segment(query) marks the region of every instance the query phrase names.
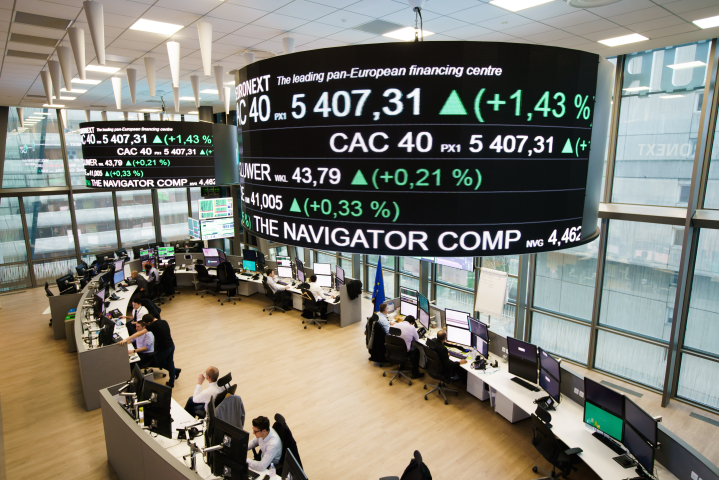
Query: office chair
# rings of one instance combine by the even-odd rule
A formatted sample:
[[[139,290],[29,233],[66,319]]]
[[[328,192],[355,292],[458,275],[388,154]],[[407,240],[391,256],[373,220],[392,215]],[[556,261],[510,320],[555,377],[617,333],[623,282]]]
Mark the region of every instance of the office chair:
[[[163,272],[160,277],[158,288],[159,295],[156,298],[162,305],[166,299],[172,300],[175,294],[179,294],[180,292],[174,290],[175,278],[175,265],[169,265]]]
[[[565,445],[556,438],[548,424],[544,422],[536,415],[532,414],[532,424],[533,436],[532,443],[540,454],[553,466],[551,474],[537,465],[531,469],[535,473],[540,471],[548,476],[535,480],[555,480],[561,477],[567,478],[572,470],[578,470],[573,465],[579,461],[577,454],[582,452],[582,448],[575,448],[567,449]],[[555,472],[557,468],[561,471],[559,473]]]
[[[281,300],[277,294],[273,293],[267,282],[267,277],[263,276],[262,282],[265,292],[265,296],[273,302],[273,304],[264,308],[263,307],[263,312],[269,310],[271,316],[273,311],[278,310],[285,314],[285,309],[277,305]]]
[[[228,262],[222,262],[217,268],[219,288],[217,289],[221,292],[226,292],[226,299],[218,299],[222,306],[226,300],[226,302],[233,301],[233,304],[236,304],[235,300],[241,301],[240,297],[229,295],[232,290],[236,291],[239,286],[239,279],[236,278],[232,265]],[[229,275],[231,271],[232,275]]]
[[[208,404],[208,417],[213,418],[212,414],[213,410],[215,413],[214,417],[224,421],[241,429],[244,429],[245,413],[244,405],[240,396],[232,394],[227,396],[227,398],[222,403],[221,407],[215,409],[214,404]],[[205,436],[209,435],[208,434],[206,429]],[[210,438],[212,434],[210,431]]]
[[[458,391],[453,389],[448,388],[446,384],[450,381],[449,375],[445,375],[442,370],[443,368],[441,361],[437,353],[433,350],[423,345],[423,351],[425,355],[426,361],[425,369],[430,377],[439,381],[439,385],[432,385],[424,384],[424,390],[429,386],[434,388],[424,395],[425,400],[428,400],[428,395],[436,391],[440,393],[444,399],[445,405],[448,405],[448,401],[444,391],[453,392],[458,397]]]
[[[426,466],[423,462],[422,457],[419,451],[415,450],[414,456],[405,470],[401,478],[401,480],[422,480],[426,478],[431,478],[431,474]],[[379,480],[400,480],[400,478],[396,476],[381,477]]]
[[[409,385],[411,386],[412,382],[406,371],[402,371],[402,365],[409,362],[408,354],[405,341],[399,336],[401,333],[400,329],[394,327],[390,327],[389,334],[385,336],[385,357],[392,364],[398,364],[397,370],[392,370],[383,372],[383,377],[385,377],[387,373],[394,374],[388,385],[392,386],[393,382],[398,376],[407,380]]]
[[[195,266],[195,270],[197,273],[197,281],[200,285],[205,287],[209,286],[213,286],[217,290],[218,281],[217,277],[211,276],[204,265],[197,264]],[[195,295],[202,294],[200,298],[204,298],[204,294],[209,294],[215,297],[215,293],[207,288],[203,289],[205,290],[197,291]]]
[[[303,320],[302,323],[305,324],[304,328],[306,329],[308,325],[316,324],[318,327],[318,329],[321,329],[319,322],[327,322],[327,319],[316,318],[315,314],[319,313],[320,308],[312,292],[307,289],[301,289],[302,293],[303,309],[303,313],[307,312],[313,316],[307,320]]]
[[[275,466],[276,470],[282,472],[287,450],[291,451],[300,466],[302,465],[297,446],[297,444],[283,416],[279,413],[274,416],[275,421],[272,427],[277,433],[280,438],[283,448],[280,460]],[[254,456],[256,460],[260,460],[261,456],[254,447],[253,450]]]
[[[151,361],[149,365],[148,366],[144,368],[143,373],[144,374],[154,373],[154,368],[161,368],[157,365],[155,355],[156,357],[156,352],[153,352],[148,354],[149,357],[151,357]],[[163,378],[167,376],[167,373],[160,373],[161,377]]]
[[[47,280],[45,283],[45,288],[46,296],[49,297],[54,296],[54,294],[50,291],[49,287],[49,283]],[[50,318],[49,326],[52,326],[52,318]]]

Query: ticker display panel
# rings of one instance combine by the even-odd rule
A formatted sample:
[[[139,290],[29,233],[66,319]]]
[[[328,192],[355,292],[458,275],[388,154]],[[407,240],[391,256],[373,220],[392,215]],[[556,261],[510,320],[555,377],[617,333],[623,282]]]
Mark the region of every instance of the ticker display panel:
[[[156,188],[216,185],[212,124],[201,122],[137,121],[81,122],[80,129],[87,187],[97,188]]]
[[[609,88],[598,89],[599,56],[585,52],[533,45],[468,42],[427,42],[355,46],[303,52],[259,61],[239,70],[237,87],[238,132],[241,136],[240,176],[243,225],[259,237],[288,244],[348,252],[432,256],[490,255],[535,252],[572,247],[595,239],[600,177],[591,166],[603,161],[606,126],[594,127],[595,107],[608,112]]]

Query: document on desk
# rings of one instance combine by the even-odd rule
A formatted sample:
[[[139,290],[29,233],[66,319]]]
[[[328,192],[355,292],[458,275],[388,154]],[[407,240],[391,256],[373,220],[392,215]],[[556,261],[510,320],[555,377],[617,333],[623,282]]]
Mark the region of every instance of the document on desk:
[[[481,268],[478,288],[476,297],[475,310],[491,316],[501,317],[507,298],[508,273],[486,268]]]

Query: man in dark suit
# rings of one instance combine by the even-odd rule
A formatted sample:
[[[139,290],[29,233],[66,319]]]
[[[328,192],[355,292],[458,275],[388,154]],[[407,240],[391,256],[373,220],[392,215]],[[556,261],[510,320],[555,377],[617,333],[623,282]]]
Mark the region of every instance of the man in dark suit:
[[[447,375],[453,380],[459,380],[458,369],[458,365],[467,363],[466,359],[462,359],[458,362],[451,360],[449,354],[447,347],[444,344],[446,340],[446,332],[443,330],[439,330],[436,337],[435,346],[434,350],[439,357],[443,367],[443,374]]]

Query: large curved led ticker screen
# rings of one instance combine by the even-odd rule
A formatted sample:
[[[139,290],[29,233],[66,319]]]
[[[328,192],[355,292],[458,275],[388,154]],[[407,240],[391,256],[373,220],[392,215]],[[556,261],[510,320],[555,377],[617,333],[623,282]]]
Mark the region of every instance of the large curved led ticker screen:
[[[596,238],[600,183],[609,118],[612,66],[594,54],[561,48],[518,44],[467,42],[425,42],[354,46],[302,52],[259,61],[240,70],[237,75],[238,132],[241,136],[240,172],[242,224],[254,234],[276,242],[335,251],[416,256],[474,256],[531,253],[572,247]]]

